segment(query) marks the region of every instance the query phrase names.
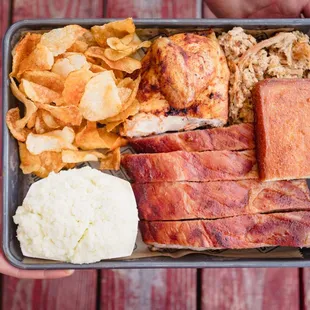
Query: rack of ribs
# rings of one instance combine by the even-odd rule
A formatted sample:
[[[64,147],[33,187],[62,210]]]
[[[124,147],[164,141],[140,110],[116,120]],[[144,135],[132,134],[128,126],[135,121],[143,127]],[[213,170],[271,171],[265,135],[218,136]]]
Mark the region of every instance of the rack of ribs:
[[[255,153],[254,149],[245,151],[217,151],[195,152],[178,151],[167,153],[145,154],[129,154],[122,156],[122,164],[130,178],[137,183],[154,182],[193,181],[208,181],[229,180],[252,179],[257,179],[258,177]]]
[[[245,180],[239,181],[204,182],[202,183],[193,182],[151,183],[136,183],[132,184],[138,207],[140,219],[152,221],[163,220],[208,219],[212,219],[229,217],[248,214],[264,213],[284,211],[310,210],[310,198],[308,186],[305,180],[269,182],[260,182],[256,180]]]
[[[234,151],[251,149],[255,149],[254,136],[254,126],[250,123],[242,123],[233,126],[207,129],[172,133],[139,138],[134,138],[129,141],[130,144],[137,153],[162,153],[182,150],[190,152],[201,151],[214,151],[229,150]]]

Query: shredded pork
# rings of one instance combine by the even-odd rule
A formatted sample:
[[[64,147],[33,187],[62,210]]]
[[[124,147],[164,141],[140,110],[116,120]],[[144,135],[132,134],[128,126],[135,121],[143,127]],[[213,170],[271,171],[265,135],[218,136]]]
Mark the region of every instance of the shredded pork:
[[[289,32],[282,32],[270,38],[257,43],[256,39],[251,35],[246,33],[241,27],[236,27],[231,30],[219,36],[219,42],[222,47],[227,58],[229,67],[231,72],[229,93],[230,97],[230,118],[232,123],[247,122],[253,122],[253,109],[251,99],[251,91],[253,87],[257,82],[266,78],[305,78],[310,77],[310,52],[309,37],[299,31]]]

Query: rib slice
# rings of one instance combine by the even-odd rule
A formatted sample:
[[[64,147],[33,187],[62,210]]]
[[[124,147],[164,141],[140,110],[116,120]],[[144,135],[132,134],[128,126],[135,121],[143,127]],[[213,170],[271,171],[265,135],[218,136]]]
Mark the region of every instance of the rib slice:
[[[247,214],[264,213],[277,211],[298,210],[310,210],[310,199],[309,190],[306,181],[302,180],[290,181],[268,182],[264,183],[254,180],[238,181],[205,182],[201,183],[192,182],[168,183],[136,183],[132,185],[138,206],[139,214],[139,218],[152,221],[157,220],[209,219],[223,218]]]
[[[199,130],[151,136],[150,137],[130,139],[130,144],[137,153],[153,153],[170,152],[182,150],[190,152],[197,151],[209,151],[232,150],[232,151],[241,150],[254,149],[255,145],[254,138],[254,131],[253,124],[249,123],[244,123],[242,124],[234,125],[229,127],[225,127]]]
[[[206,181],[229,180],[252,179],[257,179],[258,177],[255,154],[255,150],[249,150],[240,152],[226,151],[189,152],[181,151],[167,153],[147,154],[138,154],[124,155],[122,159],[122,164],[130,178],[136,183],[155,182],[160,182],[164,181],[168,182],[179,181]]]
[[[146,244],[161,248],[190,249],[199,251],[209,249],[240,249],[270,246],[279,246],[302,247],[310,246],[310,212],[303,211],[298,212],[282,213],[247,215],[238,216],[229,218],[213,220],[171,221],[159,221],[151,222],[143,221],[139,223],[143,240]]]

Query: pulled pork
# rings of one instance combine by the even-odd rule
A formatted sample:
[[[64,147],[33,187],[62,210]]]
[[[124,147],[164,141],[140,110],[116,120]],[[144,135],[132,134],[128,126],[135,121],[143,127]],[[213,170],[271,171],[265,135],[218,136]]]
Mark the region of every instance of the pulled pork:
[[[230,118],[232,123],[247,122],[254,122],[253,109],[251,99],[251,91],[254,85],[259,81],[266,78],[306,78],[310,77],[310,52],[309,37],[299,31],[289,32],[282,32],[270,38],[257,43],[256,39],[251,35],[245,33],[241,27],[236,27],[231,30],[219,36],[219,42],[222,47],[227,58],[229,67],[231,72],[229,96],[230,94]]]

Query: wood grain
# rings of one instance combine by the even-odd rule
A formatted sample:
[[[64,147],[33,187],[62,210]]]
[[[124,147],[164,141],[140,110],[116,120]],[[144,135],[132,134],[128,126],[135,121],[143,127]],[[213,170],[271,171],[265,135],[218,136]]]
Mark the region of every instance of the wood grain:
[[[74,275],[68,278],[56,280],[45,280],[41,281],[35,280],[20,280],[13,278],[5,277],[3,282],[2,303],[2,309],[9,310],[23,310],[25,309],[38,310],[42,309],[47,310],[80,310],[88,309],[91,310],[96,309],[97,275],[97,271],[77,271]]]
[[[202,309],[207,310],[211,309],[232,310],[262,310],[266,309],[279,310],[286,309],[295,310],[299,309],[299,291],[298,268],[293,268],[287,269],[273,268],[269,269],[265,268],[257,269],[241,268],[239,269],[204,269],[202,272]]]
[[[104,1],[100,0],[64,0],[60,1],[54,0],[55,1],[43,0],[14,0],[13,21],[15,22],[22,19],[31,18],[95,18],[99,18],[103,16],[103,7]]]
[[[188,269],[161,269],[151,270],[101,270],[101,308],[106,310],[139,309],[147,310],[150,309],[158,309],[162,310],[169,309],[180,309],[184,310],[189,309],[195,309],[196,305],[196,270]]]
[[[107,4],[106,13],[107,11],[107,17],[128,17],[130,16],[134,18],[201,18],[202,16],[201,10],[202,4],[201,0],[134,0],[110,0]]]

